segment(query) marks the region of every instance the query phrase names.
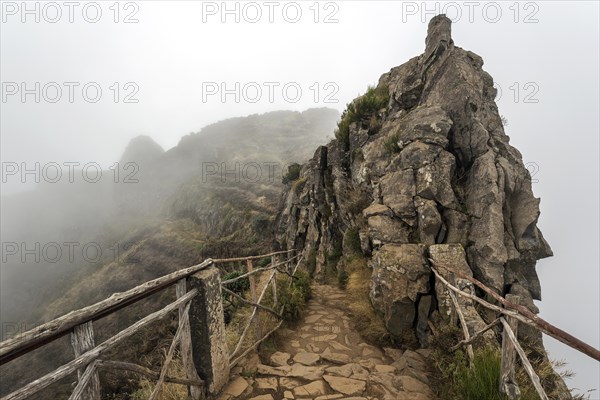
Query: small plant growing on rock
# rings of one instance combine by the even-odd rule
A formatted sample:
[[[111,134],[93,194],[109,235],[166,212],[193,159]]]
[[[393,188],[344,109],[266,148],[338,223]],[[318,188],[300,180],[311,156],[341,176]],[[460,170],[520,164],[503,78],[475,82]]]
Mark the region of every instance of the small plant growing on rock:
[[[392,134],[387,137],[384,142],[384,147],[387,154],[390,155],[400,152],[400,147],[398,144],[399,136],[396,132],[396,134]]]
[[[294,181],[298,179],[300,175],[301,168],[301,164],[294,163],[290,165],[289,164],[287,173],[283,176],[282,181],[283,185]]]
[[[345,233],[344,238],[344,242],[346,250],[347,249],[354,254],[361,254],[361,247],[360,236],[357,228],[348,228]]]
[[[369,118],[370,120],[369,125],[373,127],[377,125],[377,121],[372,119],[374,113],[387,106],[389,99],[389,91],[387,85],[380,85],[376,87],[369,86],[366,93],[352,102],[348,104],[346,109],[343,113],[335,133],[336,138],[344,143],[347,148],[349,144],[350,124]]]
[[[343,289],[345,289],[347,285],[349,277],[349,275],[347,271],[343,269],[339,269],[341,270],[338,270],[338,286]]]
[[[297,194],[301,194],[300,193],[303,189],[306,183],[306,179],[304,178],[299,178],[292,183],[292,191]]]

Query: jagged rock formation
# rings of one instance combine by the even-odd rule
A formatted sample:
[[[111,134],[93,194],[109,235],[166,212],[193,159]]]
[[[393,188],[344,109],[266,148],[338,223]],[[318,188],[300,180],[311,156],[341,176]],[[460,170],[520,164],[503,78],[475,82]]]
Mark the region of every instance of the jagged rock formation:
[[[301,168],[300,178],[283,196],[276,229],[277,240],[281,246],[300,249],[306,259],[315,261],[317,277],[331,260],[347,248],[349,232],[358,231],[361,249],[373,270],[370,301],[383,317],[390,332],[398,336],[413,332],[426,344],[426,322],[447,311],[441,288],[435,285],[428,259],[462,269],[503,295],[510,293],[519,295],[522,304],[537,313],[533,300],[541,300],[541,288],[535,269],[536,260],[553,255],[538,227],[539,201],[532,193],[530,175],[518,150],[510,145],[494,100],[496,93],[491,76],[482,69],[483,59],[476,54],[455,46],[451,36],[450,20],[442,15],[432,19],[429,25],[425,53],[381,75],[376,88],[353,101],[343,117],[336,139],[317,149],[313,158]],[[374,91],[384,93],[387,100],[379,110],[358,113]],[[519,335],[541,344],[541,334],[524,326]],[[469,323],[473,329],[484,322],[471,306]],[[344,269],[343,262],[338,262],[336,268]],[[349,126],[346,132],[341,131],[345,124]]]

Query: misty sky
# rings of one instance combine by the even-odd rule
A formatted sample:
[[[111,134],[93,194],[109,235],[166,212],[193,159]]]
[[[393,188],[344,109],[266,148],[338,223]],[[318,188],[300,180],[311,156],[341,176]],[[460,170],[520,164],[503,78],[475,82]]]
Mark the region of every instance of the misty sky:
[[[153,1],[123,2],[111,9],[112,2],[98,2],[102,14],[96,24],[96,7],[82,1],[73,12],[73,23],[69,22],[69,8],[62,6],[59,22],[56,9],[39,2],[40,22],[31,14],[22,14],[20,2],[2,2],[0,71],[2,84],[1,123],[1,157],[3,163],[96,162],[106,169],[119,158],[130,138],[147,133],[166,149],[176,145],[182,136],[225,118],[282,109],[300,110],[325,106],[340,109],[390,69],[423,52],[428,19],[444,8],[453,20],[453,38],[456,45],[481,55],[500,89],[499,110],[508,120],[506,131],[532,172],[534,194],[542,198],[540,227],[556,255],[538,263],[544,301],[538,303],[543,317],[598,348],[600,344],[599,247],[599,2],[482,2],[470,9],[466,2],[432,3],[388,1],[358,1],[278,3],[272,10],[262,2],[237,4],[239,13],[223,14],[221,2],[169,2]],[[584,390],[600,387],[598,363],[548,338],[544,339],[553,358],[565,358],[577,376],[567,384]],[[10,177],[1,185],[5,195],[31,186]],[[40,103],[35,103],[35,93],[26,95],[23,103],[20,92],[22,83],[35,92],[35,82],[40,82]],[[221,100],[221,83],[234,92],[238,82],[239,102],[231,92]],[[69,102],[69,88],[63,82],[73,82],[73,102]],[[62,98],[54,103],[56,86],[62,89]],[[98,86],[103,91],[99,99],[94,92]],[[231,11],[237,2],[228,2]]]

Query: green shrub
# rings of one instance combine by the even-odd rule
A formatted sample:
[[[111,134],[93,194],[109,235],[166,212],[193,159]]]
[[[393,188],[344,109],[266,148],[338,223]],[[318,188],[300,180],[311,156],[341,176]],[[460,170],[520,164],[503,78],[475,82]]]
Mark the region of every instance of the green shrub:
[[[343,289],[344,288],[346,288],[349,278],[349,275],[347,271],[343,269],[340,269],[338,272],[338,286]]]
[[[294,163],[290,165],[289,164],[287,173],[283,176],[282,183],[285,184],[292,182],[299,178],[301,169],[301,165],[296,163]]]
[[[369,86],[366,93],[352,102],[348,104],[346,109],[342,115],[335,134],[336,138],[344,143],[347,147],[349,143],[349,129],[351,124],[372,116],[372,114],[385,107],[386,107],[389,101],[389,91],[387,85],[381,85],[377,87]]]
[[[287,284],[287,280],[284,280],[283,284],[279,285],[280,289],[279,298],[280,303],[279,307],[283,306],[283,318],[287,321],[295,321],[300,318],[305,308],[307,302],[311,295],[310,280],[308,273],[299,270],[293,278],[291,286]]]
[[[257,262],[257,266],[261,268],[263,268],[270,264],[271,260],[271,258],[270,257],[266,257],[261,259]]]
[[[224,316],[225,323],[228,325],[232,320],[239,307],[235,302],[236,299],[229,293],[224,291],[222,292]],[[245,277],[237,280],[237,281],[225,284],[225,287],[238,295],[243,296],[245,291],[249,290],[250,286],[249,278]],[[233,271],[223,275],[222,281],[233,279],[239,277],[246,272],[241,271]]]
[[[358,118],[357,120],[363,119],[364,117],[369,116],[373,113],[387,106],[389,101],[389,91],[387,85],[383,85],[376,87],[368,87],[367,92],[356,101],[354,107],[354,112]]]
[[[250,288],[249,277],[244,277],[246,278],[238,279],[237,281],[225,284],[226,288],[240,295],[241,295]],[[225,274],[222,278],[222,281],[224,281],[236,278],[244,274],[246,272],[238,271],[234,271]],[[229,296],[228,292],[223,294],[228,296]]]
[[[357,254],[362,252],[361,247],[359,231],[355,228],[348,228],[345,233],[344,242],[347,250],[352,253]]]
[[[337,128],[335,132],[335,137],[346,145],[349,146],[349,132],[350,124],[356,121],[356,117],[352,110],[352,103],[349,103],[346,110],[342,114],[340,121],[338,123]]]

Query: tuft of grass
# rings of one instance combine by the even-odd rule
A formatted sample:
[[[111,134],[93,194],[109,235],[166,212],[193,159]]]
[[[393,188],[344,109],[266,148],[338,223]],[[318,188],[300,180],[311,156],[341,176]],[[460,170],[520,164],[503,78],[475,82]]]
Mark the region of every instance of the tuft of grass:
[[[447,350],[463,338],[458,327],[445,325],[441,327],[437,335],[432,338],[432,345],[437,373],[433,380],[433,384],[441,400],[453,400],[459,398],[463,400],[507,400],[506,396],[499,392],[499,383],[501,372],[501,355],[499,347],[485,346],[474,348],[474,360],[473,367],[469,369],[466,356],[462,348],[452,353]],[[555,369],[564,367],[564,363],[535,359],[535,351],[524,348],[536,371],[549,398],[561,398],[561,393],[554,383],[557,376]],[[539,400],[539,397],[532,384],[529,377],[522,366],[518,366],[516,370],[516,380],[521,392],[520,400]],[[566,371],[559,376],[566,379],[573,374],[569,371]],[[573,398],[577,400],[585,400],[584,396],[580,395]]]
[[[292,191],[297,194],[300,194],[306,183],[306,179],[304,178],[299,178],[294,181],[293,182],[291,188]]]
[[[374,113],[387,106],[389,99],[389,88],[385,85],[381,85],[376,87],[369,86],[365,94],[359,97],[352,102],[348,104],[346,109],[342,115],[335,134],[336,138],[344,143],[348,148],[349,144],[350,124],[369,118],[371,127],[376,124],[372,118]]]
[[[351,313],[351,319],[358,333],[368,342],[382,346],[389,346],[394,344],[392,338],[385,325],[372,306],[369,295],[371,278],[371,271],[367,265],[367,260],[360,254],[346,260],[345,265],[345,270],[348,276],[345,286],[349,301],[348,305]]]
[[[458,327],[446,325],[441,327],[437,335],[432,338],[436,371],[436,375],[434,379],[434,386],[441,400],[453,400],[459,398],[463,400],[507,400],[507,398],[499,392],[499,384],[501,365],[501,357],[499,349],[489,346],[475,348],[472,369],[468,365],[466,355],[462,348],[454,352],[449,352],[449,348],[458,342],[462,337]],[[531,400],[526,397],[520,397],[524,400]]]
[[[397,133],[389,135],[386,139],[385,139],[383,144],[385,150],[388,155],[391,155],[400,152],[400,148],[398,144],[399,136]]]
[[[448,387],[452,393],[452,397],[445,397],[454,399],[458,395],[465,400],[504,400],[507,398],[499,392],[499,384],[501,356],[499,350],[489,347],[485,347],[476,350],[472,368],[467,367],[466,358],[464,352],[460,350],[455,353],[454,362],[447,366],[446,376],[451,383]]]
[[[294,163],[290,165],[289,164],[287,173],[283,176],[282,181],[283,184],[288,184],[286,183],[292,182],[299,178],[301,170],[301,165],[296,163]]]
[[[227,345],[228,349],[233,350],[236,346],[239,340],[240,340],[241,334],[247,323],[250,317],[252,311],[252,307],[240,307],[231,313],[230,319],[225,329],[225,338]]]
[[[561,379],[566,380],[571,378],[575,375],[573,371],[566,368],[567,364],[564,360],[551,360],[544,356],[545,352],[544,350],[531,345],[530,343],[522,343],[524,350],[533,366],[540,379],[542,385],[548,397],[552,399],[564,397],[564,391],[556,383],[557,379]],[[524,368],[518,368],[516,371],[516,379],[522,394],[522,399],[537,399],[539,398]],[[585,394],[573,395],[573,400],[588,400],[590,396],[591,390]]]
[[[160,400],[189,400],[187,386],[168,383],[163,383],[161,390],[157,398]],[[140,382],[140,387],[132,393],[130,398],[133,400],[145,400],[149,398],[155,386],[156,382],[142,378]],[[169,365],[167,374],[168,376],[185,378],[185,373],[181,359],[176,354]]]

